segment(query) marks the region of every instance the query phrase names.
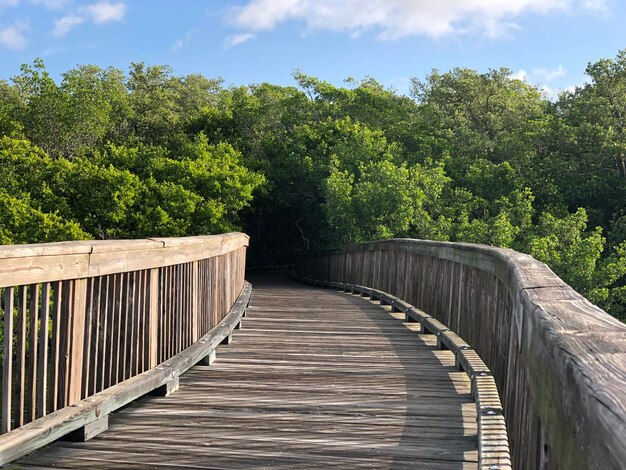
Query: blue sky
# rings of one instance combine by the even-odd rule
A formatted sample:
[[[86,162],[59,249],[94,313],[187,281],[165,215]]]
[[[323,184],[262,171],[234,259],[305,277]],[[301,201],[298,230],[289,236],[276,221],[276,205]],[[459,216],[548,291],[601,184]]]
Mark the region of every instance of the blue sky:
[[[294,84],[292,73],[295,68],[339,85],[346,77],[362,78],[369,76],[404,93],[408,91],[410,77],[424,78],[433,67],[444,71],[456,66],[475,68],[481,71],[502,66],[510,68],[515,74],[543,87],[550,93],[584,83],[586,63],[603,58],[610,58],[626,46],[626,1],[618,0],[233,0],[0,0],[0,78],[7,79],[19,72],[19,66],[40,56],[55,77],[78,64],[92,64],[125,68],[133,61],[171,65],[176,74],[201,73],[208,77],[222,77],[227,84],[248,84],[266,81],[285,85]]]

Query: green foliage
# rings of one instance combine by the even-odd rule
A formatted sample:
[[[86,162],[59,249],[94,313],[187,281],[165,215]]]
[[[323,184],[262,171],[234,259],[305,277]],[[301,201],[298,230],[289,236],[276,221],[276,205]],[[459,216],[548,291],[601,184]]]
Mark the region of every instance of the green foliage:
[[[552,181],[557,193],[569,208],[585,207],[593,223],[608,228],[611,219],[622,215],[626,198],[626,123],[623,118],[626,107],[626,50],[619,52],[615,60],[605,59],[588,65],[587,72],[592,81],[570,93],[565,93],[555,105],[551,136],[546,141],[547,152],[546,159],[542,166],[544,178]]]
[[[611,58],[588,65],[589,83],[551,102],[533,85],[513,78],[509,69],[499,68],[483,73],[463,68],[431,73],[423,80],[413,78],[412,97],[402,96],[373,79],[349,80],[341,88],[297,71],[294,88],[265,83],[225,88],[220,80],[194,75],[176,76],[170,67],[133,62],[128,71],[84,65],[66,72],[57,83],[47,72],[41,59],[22,67],[20,74],[0,84],[0,243],[20,243],[67,239],[175,236],[221,232],[241,228],[252,236],[251,265],[288,264],[295,249],[323,247],[391,237],[410,237],[480,243],[520,250],[546,262],[563,279],[599,305],[621,318],[626,318],[626,172],[626,50]]]
[[[530,254],[549,265],[580,290],[588,290],[592,281],[598,260],[603,249],[604,241],[599,227],[589,233],[585,233],[587,222],[587,216],[585,210],[581,208],[575,213],[562,218],[557,218],[550,214],[543,214],[536,228],[536,233],[530,243]]]
[[[138,189],[126,188],[124,198],[136,196],[132,211],[123,211],[129,214],[127,220],[107,225],[121,229],[121,236],[181,236],[187,234],[197,234],[216,233],[233,230],[236,226],[238,212],[249,205],[252,200],[254,190],[264,182],[264,177],[241,166],[241,155],[227,143],[211,145],[203,134],[198,134],[194,140],[185,144],[178,155],[171,155],[165,149],[150,147],[129,148],[112,146],[96,157],[97,162],[108,162],[132,177],[139,183]]]
[[[89,234],[83,231],[78,223],[62,219],[58,214],[43,212],[32,206],[28,198],[16,198],[11,196],[4,191],[0,189],[0,244],[5,245],[12,244],[29,243],[35,240],[39,242],[45,242],[63,240],[71,240],[90,239]]]
[[[484,159],[493,163],[508,162],[517,171],[532,175],[532,167],[537,154],[537,141],[541,136],[545,123],[548,105],[534,86],[511,78],[511,71],[505,68],[497,69],[482,74],[470,69],[456,68],[444,74],[434,70],[425,81],[413,79],[413,94],[422,105],[422,111],[431,124],[427,130],[441,141],[440,146],[455,157],[447,161],[447,170],[453,178],[462,180],[464,172],[478,159]]]
[[[3,240],[12,243],[75,239],[88,237],[107,238],[160,236],[177,236],[223,232],[235,229],[239,211],[251,203],[253,190],[264,182],[263,177],[242,167],[240,154],[227,144],[210,145],[203,135],[198,135],[194,141],[188,142],[177,159],[170,157],[164,148],[146,147],[144,152],[137,148],[111,146],[90,156],[53,159],[28,141],[4,137],[0,139],[0,188],[24,201],[25,207],[16,206],[16,212],[7,220],[3,233]],[[46,218],[41,230],[33,230],[29,236],[24,227],[31,226],[35,216]],[[47,226],[58,224],[58,231]]]

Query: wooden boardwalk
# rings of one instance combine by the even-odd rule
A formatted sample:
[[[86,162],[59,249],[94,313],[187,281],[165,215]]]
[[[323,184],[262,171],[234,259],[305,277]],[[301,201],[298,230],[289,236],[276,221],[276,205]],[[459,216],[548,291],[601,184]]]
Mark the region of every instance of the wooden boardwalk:
[[[242,330],[236,331],[233,344],[220,347],[213,366],[196,366],[181,377],[180,390],[168,397],[145,397],[111,415],[108,431],[85,443],[58,442],[20,460],[9,468],[108,469],[112,468],[155,469],[191,468],[212,469],[253,468],[389,468],[476,469],[477,453],[475,406],[470,397],[470,383],[466,374],[455,370],[453,353],[436,349],[435,336],[417,334],[417,324],[405,324],[387,310],[358,296],[303,286],[278,279],[253,280],[253,296]]]

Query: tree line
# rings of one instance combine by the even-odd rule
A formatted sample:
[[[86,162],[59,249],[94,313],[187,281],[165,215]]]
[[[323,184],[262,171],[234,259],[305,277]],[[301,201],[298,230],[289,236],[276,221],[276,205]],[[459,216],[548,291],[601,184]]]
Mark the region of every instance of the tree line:
[[[464,68],[432,72],[423,79],[413,78],[410,96],[402,95],[370,78],[336,86],[296,70],[294,87],[265,83],[246,86],[226,86],[223,81],[196,75],[176,76],[169,67],[132,63],[128,71],[85,65],[68,71],[57,81],[50,76],[41,60],[22,67],[18,75],[0,82],[0,244],[95,238],[127,238],[205,234],[241,229],[252,235],[251,265],[288,264],[295,249],[319,248],[392,237],[408,237],[490,244],[526,252],[543,261],[574,288],[620,319],[626,318],[626,49],[613,58],[588,64],[589,82],[550,101],[535,85],[514,78],[504,67],[483,73]]]

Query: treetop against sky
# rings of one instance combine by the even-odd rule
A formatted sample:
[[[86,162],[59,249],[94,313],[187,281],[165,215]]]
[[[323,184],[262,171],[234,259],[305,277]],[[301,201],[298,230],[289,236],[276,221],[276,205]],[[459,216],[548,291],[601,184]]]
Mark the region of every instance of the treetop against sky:
[[[228,85],[266,82],[293,84],[292,73],[295,68],[337,84],[348,77],[362,78],[370,76],[403,93],[408,92],[411,76],[423,77],[433,68],[446,70],[459,66],[482,70],[503,66],[510,68],[516,76],[540,85],[550,95],[585,82],[584,70],[587,62],[614,55],[626,45],[622,21],[626,16],[626,2],[615,0],[243,0],[237,1],[125,0],[0,0],[0,78],[6,79],[17,73],[20,65],[41,56],[55,77],[80,63],[125,68],[132,62],[143,61],[149,64],[169,64],[178,74],[201,73],[210,77],[223,77]]]

